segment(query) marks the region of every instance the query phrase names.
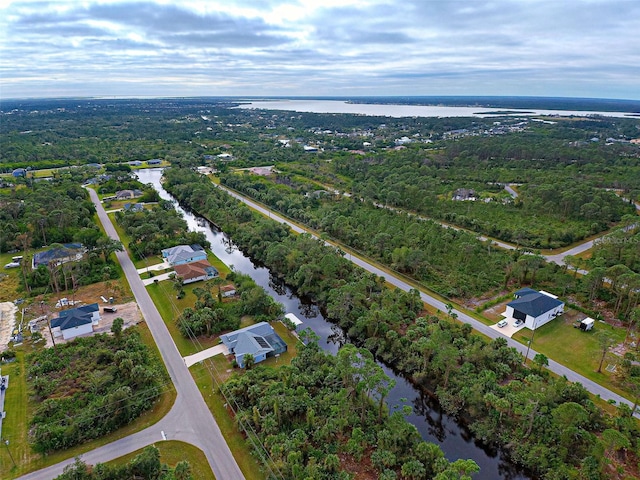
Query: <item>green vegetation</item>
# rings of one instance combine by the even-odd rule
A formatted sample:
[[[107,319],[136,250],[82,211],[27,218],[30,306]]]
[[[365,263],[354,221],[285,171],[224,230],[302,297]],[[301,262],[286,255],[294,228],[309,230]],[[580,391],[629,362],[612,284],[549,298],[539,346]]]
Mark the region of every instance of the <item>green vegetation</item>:
[[[469,475],[478,471],[478,466],[472,461],[459,460],[450,464],[436,445],[421,441],[418,431],[404,419],[401,411],[388,415],[384,408],[384,400],[393,384],[376,363],[368,351],[356,349],[353,345],[345,345],[335,357],[322,352],[315,342],[311,341],[299,350],[291,365],[273,369],[258,367],[247,371],[244,375],[231,378],[222,388],[237,404],[236,421],[243,426],[248,425],[257,433],[273,461],[272,467],[277,474],[287,478],[349,479],[351,475],[358,476],[375,474],[380,478],[395,478],[399,474],[409,478],[424,478],[447,479],[454,473]]]
[[[134,478],[143,478],[147,480],[188,480],[193,479],[191,466],[187,460],[180,460],[173,468],[161,463],[161,452],[156,446],[149,446],[125,465],[98,464],[92,467],[88,466],[78,458],[71,466],[65,468],[64,473],[55,479],[60,480],[100,480],[105,479],[120,480],[126,480]]]
[[[157,359],[142,342],[139,333],[134,329],[128,329],[121,335],[114,336],[102,335],[76,339],[70,343],[35,352],[28,358],[29,366],[27,370],[30,392],[39,405],[33,414],[31,436],[34,449],[42,453],[65,449],[103,435],[129,423],[152,405],[162,392],[166,379]]]
[[[385,265],[410,276],[430,288],[446,296],[467,298],[500,288],[504,281],[504,272],[510,257],[498,249],[489,249],[472,235],[464,232],[444,228],[434,222],[417,220],[411,216],[403,215],[349,198],[309,195],[308,188],[295,189],[289,186],[275,185],[266,179],[240,175],[227,175],[222,177],[223,183],[277,209],[316,230],[326,233],[349,247],[361,252]],[[466,272],[476,272],[472,276]]]
[[[536,365],[531,369],[522,366],[522,356],[500,339],[488,343],[472,333],[470,326],[450,323],[434,317],[420,317],[422,304],[416,292],[407,293],[385,289],[378,279],[356,268],[333,249],[305,235],[294,236],[281,226],[251,212],[197,175],[172,169],[166,172],[167,186],[180,201],[210,218],[226,231],[233,231],[234,242],[255,258],[267,265],[300,293],[310,296],[326,311],[329,318],[338,323],[354,338],[374,354],[411,378],[417,385],[436,393],[442,407],[451,415],[464,415],[475,435],[488,443],[504,446],[514,460],[542,476],[557,472],[570,476],[586,469],[596,478],[605,478],[606,464],[624,462],[604,448],[599,436],[607,428],[614,429],[636,448],[639,430],[628,407],[620,406],[615,417],[609,417],[591,402],[585,389],[564,379],[549,377]],[[580,415],[564,417],[564,410],[576,410]]]
[[[140,260],[145,257],[159,254],[161,250],[182,244],[199,244],[203,247],[208,248],[209,244],[202,232],[194,232],[188,231],[185,221],[178,214],[169,202],[161,202],[160,206],[155,206],[151,209],[139,212],[123,211],[116,212],[115,216],[117,223],[121,225],[130,240],[128,247],[134,259]]]

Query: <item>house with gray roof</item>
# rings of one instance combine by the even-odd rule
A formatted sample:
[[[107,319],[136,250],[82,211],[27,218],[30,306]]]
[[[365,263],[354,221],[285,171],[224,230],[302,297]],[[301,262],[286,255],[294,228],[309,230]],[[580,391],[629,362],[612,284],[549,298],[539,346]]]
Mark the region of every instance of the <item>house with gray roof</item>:
[[[524,320],[526,328],[533,330],[549,322],[563,313],[565,304],[554,296],[544,291],[539,292],[532,289],[523,289],[516,292],[516,299],[508,303],[505,311],[502,315],[508,319]]]
[[[287,351],[287,345],[278,335],[268,322],[261,322],[260,323],[231,332],[220,336],[222,343],[227,347],[229,352],[234,355],[237,363],[240,368],[244,368],[244,357],[249,354],[254,357],[254,363],[258,363]]]
[[[162,257],[172,266],[185,264],[197,261],[206,260],[207,255],[203,248],[200,245],[194,244],[192,245],[180,245],[162,250]]]

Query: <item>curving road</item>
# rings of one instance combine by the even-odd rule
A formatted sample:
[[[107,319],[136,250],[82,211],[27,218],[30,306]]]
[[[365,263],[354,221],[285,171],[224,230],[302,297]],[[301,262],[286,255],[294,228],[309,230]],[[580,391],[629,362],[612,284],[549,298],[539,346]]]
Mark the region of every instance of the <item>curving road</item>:
[[[216,422],[206,404],[156,307],[150,297],[126,251],[116,253],[118,259],[128,280],[137,303],[157,345],[177,393],[177,400],[168,414],[156,424],[146,429],[81,455],[83,461],[92,464],[106,462],[149,445],[163,440],[163,432],[169,440],[178,440],[195,445],[203,451],[217,479],[222,480],[245,480]],[[29,480],[49,480],[62,473],[64,466],[73,463],[74,459],[69,459],[50,467],[25,475],[20,479]],[[94,189],[87,189],[96,208],[99,218],[109,237],[120,240]]]
[[[618,403],[625,403],[633,408],[632,402],[561,364],[549,359],[549,370],[561,376],[565,376],[569,381],[581,383],[587,391],[602,398],[606,401],[612,400]],[[525,355],[527,350],[527,346],[503,335],[498,331],[468,315],[464,311],[453,309],[452,313],[462,322],[471,324],[474,329],[490,338],[504,338],[510,346]],[[288,225],[297,233],[308,233],[316,238],[320,238],[310,230],[300,227],[273,211],[221,185],[215,185],[235,198],[243,202],[255,210],[275,220]],[[400,278],[386,271],[379,268],[373,263],[356,256],[347,253],[347,258],[355,264],[372,273],[384,278],[389,283],[405,291],[416,288]],[[421,298],[425,303],[443,311],[447,311],[446,303],[424,292],[420,291]],[[538,352],[529,348],[528,358],[533,358]],[[636,416],[640,419],[640,412],[636,412]],[[325,241],[326,245],[337,246]]]

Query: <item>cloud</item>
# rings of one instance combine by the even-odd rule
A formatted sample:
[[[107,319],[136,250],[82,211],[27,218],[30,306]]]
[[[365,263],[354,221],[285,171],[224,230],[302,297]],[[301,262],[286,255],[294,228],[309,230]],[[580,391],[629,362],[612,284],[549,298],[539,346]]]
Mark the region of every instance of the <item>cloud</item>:
[[[153,83],[156,94],[232,95],[447,94],[571,95],[640,97],[637,81],[640,62],[640,38],[636,24],[640,14],[640,2],[633,0],[454,0],[322,0],[240,0],[140,1],[55,0],[10,2],[0,5],[0,76],[3,96],[39,96],[66,90],[69,95],[106,95],[129,90],[131,96],[151,91],[137,86]]]

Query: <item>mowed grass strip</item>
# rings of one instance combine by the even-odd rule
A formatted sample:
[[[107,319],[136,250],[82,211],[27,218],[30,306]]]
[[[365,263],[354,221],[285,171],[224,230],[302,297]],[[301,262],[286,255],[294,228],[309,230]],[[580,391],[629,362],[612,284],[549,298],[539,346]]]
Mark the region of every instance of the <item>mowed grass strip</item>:
[[[183,460],[189,462],[193,479],[202,480],[216,480],[205,455],[200,449],[190,444],[180,441],[171,440],[167,441],[161,441],[153,445],[160,451],[160,462],[174,468],[177,463]],[[129,462],[136,456],[143,452],[143,448],[134,452],[106,463],[118,465],[124,465]]]

